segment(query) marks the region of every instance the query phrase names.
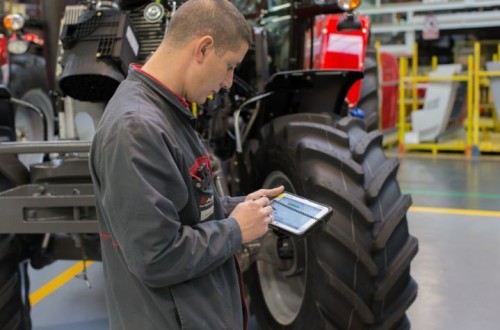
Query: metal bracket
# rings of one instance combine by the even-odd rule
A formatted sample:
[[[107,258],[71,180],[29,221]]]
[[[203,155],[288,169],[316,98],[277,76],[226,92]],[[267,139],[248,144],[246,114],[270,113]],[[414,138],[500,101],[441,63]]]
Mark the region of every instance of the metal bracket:
[[[31,184],[17,187],[0,193],[0,207],[2,211],[0,215],[0,233],[98,233],[97,218],[95,208],[95,202],[92,184]]]

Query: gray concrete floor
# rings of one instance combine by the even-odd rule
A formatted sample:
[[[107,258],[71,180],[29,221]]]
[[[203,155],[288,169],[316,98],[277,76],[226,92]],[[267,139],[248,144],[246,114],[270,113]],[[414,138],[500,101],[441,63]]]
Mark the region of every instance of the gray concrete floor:
[[[89,288],[84,280],[75,278],[33,306],[31,316],[32,314],[33,330],[108,330],[107,313],[104,294],[104,283],[102,273],[102,264],[97,262],[90,265],[87,270],[89,280],[92,288]],[[33,292],[73,265],[74,261],[58,261],[40,270],[30,271],[31,286],[30,291]]]
[[[458,158],[439,159],[419,158],[406,158],[401,160],[399,179],[402,190],[412,194],[413,206],[423,206],[433,208],[440,208],[493,211],[489,213],[453,214],[411,211],[408,216],[411,233],[419,239],[419,251],[412,265],[412,273],[419,285],[419,291],[417,299],[408,312],[413,329],[437,330],[500,329],[500,307],[499,303],[500,281],[500,186],[499,159],[465,160]]]
[[[467,330],[474,329],[489,330],[500,329],[500,194],[499,190],[500,184],[500,156],[496,159],[465,160],[461,158],[402,157],[398,176],[402,191],[412,194],[413,207],[408,214],[410,232],[419,239],[419,251],[412,265],[412,274],[419,285],[418,298],[407,312],[414,330]],[[75,278],[33,307],[32,314],[35,330],[89,329],[99,330],[108,328],[103,290],[102,267],[101,263],[94,263],[88,268],[92,289],[88,289],[84,281]],[[32,292],[74,263],[60,261],[39,271],[31,271]],[[454,209],[492,211],[484,214],[472,211],[469,215],[462,212],[454,213]]]

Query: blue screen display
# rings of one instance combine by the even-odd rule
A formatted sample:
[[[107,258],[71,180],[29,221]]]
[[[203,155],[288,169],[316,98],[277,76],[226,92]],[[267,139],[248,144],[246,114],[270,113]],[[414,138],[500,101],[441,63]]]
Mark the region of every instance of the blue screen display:
[[[321,209],[300,202],[289,198],[285,196],[277,202],[272,203],[273,210],[273,215],[274,221],[284,224],[297,230],[299,229],[319,212]]]

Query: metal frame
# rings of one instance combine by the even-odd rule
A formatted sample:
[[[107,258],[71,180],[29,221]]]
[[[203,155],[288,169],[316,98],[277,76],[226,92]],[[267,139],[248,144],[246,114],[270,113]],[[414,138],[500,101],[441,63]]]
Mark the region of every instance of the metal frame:
[[[486,128],[488,120],[483,120],[480,116],[480,87],[483,80],[492,77],[500,77],[500,71],[491,71],[481,70],[481,45],[477,41],[474,45],[474,109],[473,126],[474,130],[473,139],[473,154],[478,156],[480,152],[493,152],[497,153],[500,152],[500,143],[494,143],[492,139],[485,136],[480,136],[480,132],[481,128]],[[500,54],[496,54],[497,60]],[[500,45],[499,47],[499,53],[500,51]]]
[[[399,54],[411,54],[416,32],[424,30],[424,22],[427,14],[431,14],[435,16],[439,24],[439,30],[463,29],[493,27],[497,27],[500,19],[500,11],[478,11],[478,9],[500,6],[500,1],[483,0],[467,0],[448,2],[433,3],[424,1],[420,2],[389,4],[382,4],[377,0],[374,6],[370,6],[365,3],[361,6],[362,13],[372,17],[382,15],[391,14],[392,17],[391,22],[383,23],[376,23],[372,20],[371,32],[377,40],[377,34],[395,33],[404,33],[405,45],[389,45],[385,44],[381,46],[381,50],[384,51]],[[403,21],[397,19],[397,14],[405,14],[407,20]],[[448,11],[469,9],[467,12],[451,13]]]
[[[417,70],[418,63],[416,59],[416,49],[412,61],[412,69],[410,75],[408,68],[408,59],[404,57],[400,58],[399,64],[400,68],[399,97],[399,131],[398,136],[400,153],[411,150],[426,150],[436,154],[440,151],[461,151],[470,156],[474,148],[473,135],[475,130],[474,111],[474,74],[473,57],[469,55],[467,73],[451,77],[433,77],[418,75]],[[466,134],[465,138],[461,140],[457,140],[447,143],[429,143],[405,144],[405,135],[407,126],[406,119],[407,113],[406,108],[409,103],[413,111],[418,109],[416,88],[416,84],[431,81],[450,81],[465,82],[467,85],[467,107]],[[413,95],[410,100],[407,100],[406,95],[409,86]]]
[[[31,153],[66,153],[89,152],[91,143],[90,141],[76,141],[45,141],[23,142],[4,142],[0,143],[0,154],[8,154]]]
[[[62,232],[69,233],[98,233],[97,220],[95,214],[95,203],[92,184],[31,184],[17,187],[0,193],[0,208],[2,212],[2,219],[0,223],[0,233],[58,233]]]
[[[425,76],[421,76],[417,75],[418,67],[417,54],[415,49],[412,61],[412,67],[409,71],[408,58],[400,58],[399,113],[399,131],[398,136],[400,152],[415,150],[427,150],[436,155],[439,151],[464,151],[467,156],[479,156],[481,152],[492,152],[496,153],[500,152],[500,141],[480,132],[495,127],[492,119],[481,117],[480,91],[480,87],[483,81],[493,77],[500,77],[500,71],[487,71],[481,69],[481,46],[479,42],[474,43],[474,54],[468,57],[468,70],[466,74],[456,75],[450,80],[457,81],[467,82],[467,117],[464,123],[466,130],[466,136],[464,141],[456,141],[444,144],[436,143],[405,144],[404,137],[407,126],[406,119],[407,111],[406,106],[411,105],[411,110],[416,110],[418,106],[416,98],[416,84],[420,82],[439,81],[445,78],[436,77],[432,78]],[[406,99],[408,88],[412,89],[412,95],[410,99]],[[498,50],[498,54],[495,54],[494,61],[500,59],[500,44]],[[450,77],[445,79],[449,81]]]
[[[0,193],[0,208],[2,212],[0,216],[0,233],[89,233],[98,233],[97,219],[95,215],[95,202],[92,184],[27,184]],[[91,141],[36,141],[34,142],[6,142],[0,143],[0,154],[51,153],[70,153],[89,152]]]

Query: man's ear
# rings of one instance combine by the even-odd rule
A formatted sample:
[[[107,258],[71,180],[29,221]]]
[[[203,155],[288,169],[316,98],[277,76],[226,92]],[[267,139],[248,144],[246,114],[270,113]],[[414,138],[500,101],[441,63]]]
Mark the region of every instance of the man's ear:
[[[210,36],[204,36],[200,38],[196,44],[195,49],[195,57],[197,61],[201,63],[205,58],[208,51],[212,50],[214,46],[214,41],[212,37]]]

